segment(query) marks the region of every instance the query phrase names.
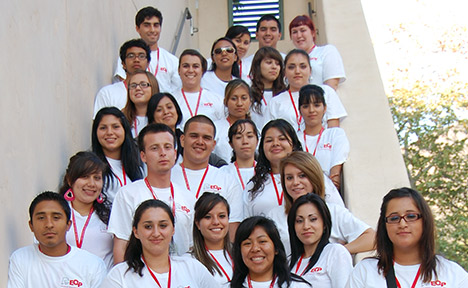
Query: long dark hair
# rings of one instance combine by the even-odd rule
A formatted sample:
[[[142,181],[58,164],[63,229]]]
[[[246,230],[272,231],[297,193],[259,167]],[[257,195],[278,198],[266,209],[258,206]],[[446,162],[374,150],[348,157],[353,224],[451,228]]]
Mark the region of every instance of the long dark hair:
[[[273,83],[272,92],[274,97],[283,91],[286,90],[286,86],[284,82],[284,66],[283,59],[281,55],[275,48],[269,47],[261,47],[255,54],[252,61],[251,68],[249,75],[252,81],[251,88],[251,92],[253,100],[253,107],[255,112],[261,113],[262,99],[263,99],[264,89],[263,77],[261,73],[261,62],[266,58],[270,58],[274,60],[279,62],[280,69],[279,74],[277,78]]]
[[[290,270],[287,264],[287,259],[284,247],[275,223],[271,220],[262,216],[255,216],[248,218],[241,222],[237,229],[233,246],[233,253],[234,271],[230,287],[237,288],[243,287],[243,283],[249,273],[249,269],[244,263],[241,252],[241,245],[244,240],[248,238],[256,227],[260,227],[264,229],[266,233],[273,243],[275,250],[275,256],[273,262],[273,273],[277,278],[277,284],[280,288],[285,282],[287,287],[290,287],[292,281],[299,281],[307,283],[302,278],[290,273]]]
[[[192,252],[193,256],[205,266],[210,272],[213,276],[216,272],[222,274],[221,270],[219,268],[207,252],[205,244],[205,239],[197,225],[217,204],[221,203],[225,206],[227,210],[228,216],[230,212],[230,208],[228,202],[224,197],[217,193],[205,192],[200,197],[195,204],[194,222],[193,229],[193,245]],[[231,253],[231,245],[229,237],[229,233],[227,233],[224,239],[224,244],[223,251],[226,258],[226,253]]]
[[[234,77],[240,78],[240,72],[238,62],[239,59],[236,46],[233,41],[230,38],[224,37],[218,39],[213,43],[210,54],[212,58],[213,59],[214,50],[214,48],[218,42],[222,41],[226,41],[230,43],[235,50],[235,52],[234,52],[237,58],[236,62],[235,60],[232,66],[231,75],[236,76]],[[212,71],[215,71],[217,67],[215,61],[213,60],[210,69],[208,70]]]
[[[142,271],[145,265],[141,258],[143,251],[142,245],[140,240],[136,238],[132,231],[124,256],[124,258],[128,266],[127,272],[132,269],[142,277],[143,276]],[[137,229],[142,216],[145,211],[151,208],[160,208],[164,210],[167,214],[175,230],[175,219],[170,207],[165,203],[160,200],[150,199],[141,203],[136,210],[134,215],[132,228]]]
[[[262,130],[261,135],[258,151],[257,165],[255,167],[255,173],[249,182],[251,181],[253,182],[253,186],[251,190],[248,191],[251,193],[251,199],[255,198],[259,192],[263,191],[265,182],[267,181],[268,174],[271,170],[271,165],[268,159],[266,158],[264,150],[264,139],[267,131],[272,128],[276,128],[289,139],[290,144],[292,147],[292,151],[302,151],[302,145],[298,138],[296,133],[294,129],[286,120],[280,119],[275,119],[277,120],[272,120],[267,123]]]
[[[79,178],[90,175],[90,174],[102,172],[103,173],[106,168],[105,163],[93,152],[82,151],[77,153],[69,159],[69,163],[64,176],[62,185],[59,190],[59,194],[63,196],[71,187],[75,182]],[[102,188],[101,195],[104,200],[102,203],[98,203],[96,199],[93,202],[93,206],[94,210],[102,222],[107,225],[109,220],[110,212],[110,204],[107,199],[107,195]],[[103,187],[106,185],[103,182]]]
[[[394,189],[384,196],[377,227],[376,236],[376,246],[378,262],[378,269],[386,276],[391,266],[393,266],[393,257],[394,255],[393,244],[388,236],[385,219],[386,217],[388,203],[393,199],[398,198],[408,198],[412,199],[422,215],[423,230],[419,244],[419,251],[421,259],[421,275],[423,282],[428,283],[434,274],[437,277],[436,267],[437,261],[435,250],[435,226],[433,216],[429,206],[420,193],[410,188],[402,187],[404,188]]]
[[[323,229],[322,236],[304,271],[306,273],[316,264],[324,248],[328,244],[332,226],[330,211],[322,198],[315,194],[309,193],[298,198],[293,204],[287,218],[291,250],[291,255],[289,268],[292,269],[298,260],[305,252],[303,244],[297,236],[295,229],[295,222],[297,214],[297,211],[301,206],[309,203],[315,206],[319,212],[323,222]]]
[[[104,107],[97,113],[92,126],[92,150],[107,166],[103,172],[103,176],[105,179],[105,188],[108,189],[110,184],[114,181],[113,175],[110,164],[108,162],[97,136],[97,130],[103,117],[107,115],[112,115],[119,119],[125,133],[124,141],[121,147],[121,158],[122,166],[125,170],[127,176],[133,181],[135,181],[143,178],[142,165],[140,158],[138,149],[133,139],[130,126],[123,113],[117,107]]]

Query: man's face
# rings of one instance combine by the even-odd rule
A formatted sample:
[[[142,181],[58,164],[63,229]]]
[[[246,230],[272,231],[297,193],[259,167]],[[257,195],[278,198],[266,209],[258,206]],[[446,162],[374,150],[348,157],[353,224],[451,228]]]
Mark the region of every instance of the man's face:
[[[174,165],[176,158],[177,153],[174,146],[174,139],[172,135],[168,132],[160,132],[158,133],[149,133],[144,136],[144,151],[141,151],[140,154],[142,161],[146,163],[148,170],[148,174],[163,174],[169,172]]]
[[[142,48],[138,47],[130,47],[126,52],[126,56],[125,60],[122,64],[122,65],[124,69],[128,74],[132,74],[137,70],[146,70],[149,63],[148,63],[146,51]]]
[[[71,225],[71,221],[67,221],[67,217],[61,205],[56,201],[50,200],[46,200],[38,203],[33,212],[32,218],[29,223],[30,229],[34,234],[40,245],[52,249],[58,247],[63,243],[67,243],[65,236]]]
[[[277,42],[280,40],[281,36],[281,32],[280,32],[276,21],[272,20],[265,20],[260,23],[260,25],[258,31],[256,31],[256,38],[259,42],[259,48],[266,47],[272,47],[276,49]]]
[[[160,37],[161,27],[160,19],[154,16],[150,18],[146,18],[140,25],[141,26],[136,26],[136,30],[137,32],[140,36],[150,47],[158,43]]]
[[[199,122],[191,122],[185,134],[181,136],[181,144],[184,148],[184,162],[187,161],[194,164],[203,165],[207,165],[210,156],[216,144],[214,137],[214,128],[210,124]]]

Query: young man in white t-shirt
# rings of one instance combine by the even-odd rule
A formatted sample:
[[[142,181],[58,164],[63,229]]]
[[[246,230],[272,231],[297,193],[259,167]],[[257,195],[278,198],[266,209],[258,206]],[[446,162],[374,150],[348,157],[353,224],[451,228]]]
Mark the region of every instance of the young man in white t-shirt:
[[[149,47],[142,39],[132,39],[123,44],[120,49],[120,58],[121,62],[119,64],[123,72],[124,81],[120,81],[103,87],[99,91],[96,96],[94,106],[94,112],[93,119],[102,107],[116,107],[120,110],[125,107],[127,100],[127,80],[130,74],[131,75],[137,70],[146,70],[150,62],[151,58],[150,54],[151,52]]]
[[[205,192],[219,193],[227,200],[230,206],[230,234],[233,238],[238,225],[243,219],[243,213],[242,190],[239,184],[231,174],[224,173],[219,168],[209,165],[209,158],[216,144],[215,138],[216,128],[212,121],[207,117],[203,115],[198,115],[189,119],[186,123],[184,129],[184,134],[180,139],[181,144],[184,149],[183,154],[183,161],[179,164],[174,166],[172,170],[172,178],[174,182],[182,182],[196,199]]]
[[[277,18],[274,15],[268,14],[261,17],[258,21],[256,27],[256,38],[259,44],[259,49],[263,47],[271,47],[277,49],[277,44],[280,39],[282,34],[281,31],[281,24]],[[245,58],[243,61],[251,63],[255,54],[255,53]],[[286,56],[285,54],[280,52],[283,58]]]
[[[18,249],[11,255],[8,276],[8,288],[25,287],[99,287],[107,272],[104,262],[98,257],[84,250],[68,245],[65,236],[71,224],[70,217],[71,211],[68,203],[60,194],[52,192],[42,192],[32,202],[29,209],[30,218],[29,226],[38,243]]]
[[[175,163],[177,155],[175,147],[176,143],[175,135],[171,128],[163,124],[150,124],[141,131],[138,138],[141,160],[147,164],[147,177],[124,186],[118,191],[113,203],[113,206],[109,220],[108,231],[114,234],[114,263],[116,264],[124,261],[124,256],[127,244],[132,232],[132,227],[133,215],[137,207],[144,201],[150,199],[158,199],[163,201],[170,206],[173,211],[176,220],[174,240],[176,253],[182,255],[188,251],[192,243],[193,204],[195,200],[191,194],[187,191],[183,185],[178,185],[177,181],[171,182],[171,170]]]

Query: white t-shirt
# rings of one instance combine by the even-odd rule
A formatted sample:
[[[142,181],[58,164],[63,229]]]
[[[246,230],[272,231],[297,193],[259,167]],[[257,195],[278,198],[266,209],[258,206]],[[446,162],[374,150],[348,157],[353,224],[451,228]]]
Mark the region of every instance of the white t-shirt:
[[[108,199],[112,204],[113,202],[118,190],[120,189],[121,185],[123,186],[127,184],[132,183],[131,179],[129,178],[127,174],[125,174],[125,179],[123,173],[121,160],[111,159],[113,158],[106,157],[111,169],[113,178],[111,182],[108,185],[106,192]]]
[[[114,234],[118,239],[128,240],[132,232],[132,224],[134,213],[140,204],[146,200],[150,199],[154,199],[143,178],[142,179],[122,187],[118,192],[114,201],[109,221],[108,232]],[[192,245],[193,205],[193,197],[183,186],[179,185],[173,181],[175,204],[175,233],[173,238],[175,246],[175,250],[179,256],[187,252]],[[172,210],[173,204],[170,188],[152,188],[157,198],[165,202]]]
[[[184,287],[197,288],[220,287],[218,283],[205,267],[198,261],[190,257],[177,257],[171,256],[171,283],[170,287]],[[155,281],[149,272],[147,266],[143,267],[142,271],[143,277],[133,271],[133,269],[127,271],[129,265],[125,262],[117,265],[111,270],[102,284],[101,288],[107,288],[126,287],[130,288],[143,287],[158,287]],[[162,274],[152,271],[158,280],[162,287],[168,287],[168,279],[169,273],[162,273]]]
[[[133,138],[139,137],[138,136],[142,129],[148,125],[148,118],[145,116],[136,116],[136,117],[131,126],[131,129]]]
[[[223,172],[228,173],[234,178],[236,179],[240,187],[244,190],[247,184],[254,175],[255,173],[254,167],[248,168],[239,168],[240,176],[240,178],[234,163],[228,163],[230,164],[224,166],[220,168]]]
[[[269,121],[268,117],[268,105],[271,101],[273,97],[273,91],[269,90],[270,91],[264,91],[263,96],[261,108],[261,114],[257,112],[251,107],[251,116],[250,114],[251,119],[256,125],[259,132],[263,129],[264,125]]]
[[[314,288],[344,288],[350,274],[353,268],[351,255],[347,249],[343,245],[330,243],[325,246],[316,264],[305,274],[301,275],[309,263],[310,257],[302,259],[300,267],[297,267],[297,262],[291,271],[291,272],[301,276],[306,280],[313,285]]]
[[[344,205],[343,199],[340,194],[336,187],[328,176],[324,173],[323,175],[324,179],[325,189],[325,195],[324,199],[326,203],[332,203],[342,207],[345,208],[345,203]]]
[[[283,192],[281,184],[281,179],[280,174],[275,174],[274,177],[276,184],[277,191],[269,174],[267,177],[264,187],[263,191],[259,192],[253,200],[251,196],[253,194],[248,190],[251,190],[253,186],[253,182],[250,182],[247,184],[243,194],[244,208],[244,215],[246,218],[248,217],[260,215],[261,216],[265,216],[273,209],[279,206],[284,210],[284,199]]]
[[[300,127],[303,131],[305,124],[300,114],[299,105],[299,92],[290,92],[294,101],[294,106],[292,103],[289,91],[284,91],[278,95],[272,98],[272,99],[268,105],[268,119],[270,120],[282,118],[290,123],[297,131]],[[334,89],[326,85],[319,85],[325,92],[324,96],[327,107],[327,110],[322,121],[325,128],[327,127],[327,121],[331,119],[338,119],[342,122],[347,115],[347,113],[344,107]],[[297,117],[295,116],[297,111]]]
[[[299,282],[293,281],[290,286],[286,286],[288,285],[285,283],[284,284],[280,286],[276,281],[274,287],[279,288],[311,288],[312,286],[308,285],[310,284]],[[251,282],[252,288],[270,288],[271,282],[271,281],[262,282],[252,281]],[[242,287],[249,287],[247,278],[246,278],[243,285],[245,285]]]
[[[199,103],[197,110],[197,105],[199,97],[199,92],[185,92],[185,99],[181,89],[176,89],[172,93],[180,107],[183,116],[180,125],[182,131],[187,120],[194,116],[199,114],[204,115],[211,119],[212,121],[216,121],[225,117],[223,100],[206,89],[202,89]],[[190,108],[187,105],[187,101]]]
[[[214,72],[215,71],[206,71],[201,80],[201,87],[210,91],[215,95],[222,101],[224,100],[225,93],[225,89],[229,81],[226,82],[218,78]],[[236,79],[236,77],[232,76],[231,80]]]
[[[321,137],[320,134],[314,136],[306,135],[304,142],[304,131],[298,132],[298,137],[302,144],[304,150],[312,154],[315,152],[315,156],[322,168],[322,169],[327,176],[330,176],[330,169],[335,166],[342,164],[347,160],[350,148],[349,142],[343,129],[338,127],[334,127],[323,130]]]
[[[151,60],[148,66],[148,71],[155,74],[156,66],[158,66],[158,71],[156,75],[155,75],[159,85],[159,92],[170,92],[182,86],[180,78],[178,74],[178,65],[179,61],[178,58],[173,55],[169,52],[163,48],[159,47],[159,64],[158,61],[158,50],[151,51]],[[117,64],[114,76],[119,76],[123,79],[127,78],[126,77],[126,73],[122,66],[122,63],[120,57],[117,58]]]
[[[438,260],[436,268],[437,274],[438,277],[432,276],[432,281],[428,283],[422,283],[421,277],[416,284],[415,288],[438,288],[442,287],[447,288],[464,288],[468,287],[468,273],[460,266],[456,263],[448,260],[440,256],[436,256]],[[378,260],[374,258],[369,258],[363,260],[356,265],[350,276],[346,287],[353,288],[363,287],[370,288],[377,288],[386,287],[386,280],[383,274],[379,273],[377,265]],[[394,263],[395,275],[402,287],[411,287],[420,265],[409,265],[405,266]]]
[[[342,60],[341,56],[335,46],[331,45],[326,45],[324,46],[315,46],[313,50],[309,54],[310,62],[312,69],[312,84],[320,85],[324,83],[325,81],[330,79],[339,78],[341,84],[346,80],[346,77]]]
[[[115,107],[120,110],[124,108],[127,102],[127,90],[125,86],[124,81],[121,81],[105,86],[99,90],[95,98],[93,120],[99,111],[99,110],[105,107]],[[123,78],[125,79],[125,75]]]
[[[229,122],[226,118],[223,118],[213,123],[216,125],[216,145],[214,149],[214,153],[220,157],[228,163],[232,162],[231,161],[231,158],[233,154],[233,150],[229,143],[228,131],[230,127],[231,126]]]
[[[206,169],[197,170],[193,170],[185,168],[186,173],[191,195],[195,196],[200,187],[199,196],[206,192],[218,193],[227,200],[230,206],[230,212],[229,223],[240,222],[243,220],[242,192],[240,185],[233,179],[231,175],[223,173],[219,168],[209,165],[208,171],[202,184],[201,181]],[[172,181],[174,182],[181,183],[178,185],[186,185],[185,179],[181,165],[173,165],[171,177]],[[196,200],[191,204],[194,205]]]
[[[222,267],[230,279],[232,279],[233,269],[232,259],[229,258],[229,254],[226,259],[226,257],[224,253],[224,250],[210,250],[211,254],[215,257],[218,262]],[[215,273],[213,276],[220,285],[229,285],[229,282],[224,273],[217,273],[215,269]]]
[[[59,287],[67,288],[71,287],[90,288],[99,287],[107,272],[104,262],[98,257],[84,250],[71,246],[70,252],[63,256],[55,257],[48,256],[39,251],[37,243],[17,250],[10,257],[8,276],[8,288],[39,287]]]
[[[113,238],[111,234],[107,233],[107,225],[101,221],[95,211],[92,214],[84,234],[83,240],[81,248],[101,258],[109,271],[113,265]],[[80,241],[83,232],[83,228],[89,215],[82,216],[75,210],[70,205],[75,217],[78,239]],[[73,223],[66,234],[66,240],[69,245],[77,247],[77,240],[75,236],[75,231]]]

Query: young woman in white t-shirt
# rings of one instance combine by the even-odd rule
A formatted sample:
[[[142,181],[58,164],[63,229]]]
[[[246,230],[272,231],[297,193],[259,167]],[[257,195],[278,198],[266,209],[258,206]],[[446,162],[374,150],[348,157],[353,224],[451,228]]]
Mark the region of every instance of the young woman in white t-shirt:
[[[299,276],[292,274],[288,266],[286,254],[277,229],[274,222],[270,219],[260,216],[253,216],[241,222],[236,232],[233,248],[234,272],[230,287],[235,288],[247,287],[252,288],[271,288],[275,287],[279,288],[308,287],[312,286]]]
[[[234,25],[229,28],[226,32],[225,36],[233,41],[236,46],[237,52],[239,58],[237,62],[239,66],[239,78],[243,79],[244,81],[248,81],[248,77],[250,68],[250,63],[242,61],[246,55],[250,46],[251,40],[250,32],[247,27],[240,25]]]
[[[59,192],[68,202],[71,208],[71,213],[72,227],[67,231],[66,238],[68,244],[88,251],[102,258],[109,270],[112,266],[113,262],[113,239],[112,235],[107,233],[107,225],[109,220],[111,203],[107,201],[106,193],[103,190],[103,172],[107,166],[92,152],[86,152],[82,151],[71,157],[61,186]]]
[[[304,119],[305,127],[302,131],[298,132],[298,136],[303,145],[304,150],[316,157],[326,175],[331,179],[338,190],[340,190],[341,178],[341,173],[343,164],[347,159],[349,151],[349,142],[343,129],[339,127],[325,129],[322,124],[322,120],[327,110],[323,89],[316,85],[309,84],[302,87],[299,92],[299,108],[301,116]]]
[[[351,256],[347,250],[341,244],[331,244],[329,240],[332,224],[330,212],[325,202],[316,194],[309,193],[300,197],[294,202],[288,215],[288,226],[291,250],[290,265],[291,272],[304,278],[316,288],[344,288],[349,275],[353,268]]]
[[[283,79],[284,77],[284,66],[283,59],[280,53],[274,48],[266,46],[259,49],[255,54],[252,61],[250,70],[251,86],[251,92],[253,104],[251,110],[251,118],[261,130],[266,122],[266,112],[268,105],[273,97],[287,89]]]
[[[130,126],[123,113],[117,107],[104,107],[97,113],[93,123],[91,139],[92,141],[92,150],[107,166],[103,173],[105,185],[104,189],[108,197],[110,202],[112,202],[118,190],[127,184],[143,178],[142,162],[141,162],[138,149],[132,137]]]
[[[141,203],[135,212],[133,221],[132,234],[125,252],[125,262],[116,265],[108,274],[101,287],[108,288],[113,287],[190,287],[194,288],[215,287],[219,287],[219,285],[213,277],[201,263],[190,257],[179,257],[170,255],[169,251],[171,242],[175,231],[174,227],[175,223],[173,212],[169,206],[160,200],[150,199]]]
[[[252,101],[251,100],[250,89],[247,83],[241,79],[234,79],[227,84],[225,91],[225,95],[223,103],[227,110],[227,116],[219,120],[214,122],[216,129],[216,145],[214,151],[217,155],[223,158],[226,162],[230,162],[231,156],[232,156],[231,149],[229,142],[228,131],[231,125],[238,120],[245,119],[250,117],[250,109]]]
[[[225,198],[216,193],[205,192],[197,201],[195,205],[193,232],[193,241],[192,256],[204,265],[221,285],[227,284],[231,281],[233,270],[231,252],[231,245],[229,235],[229,216],[230,210],[229,205]]]
[[[383,199],[378,222],[376,239],[377,257],[365,259],[357,265],[350,276],[347,286],[352,288],[363,287],[375,288],[380,287],[435,287],[468,287],[468,273],[456,263],[448,260],[441,256],[436,255],[435,230],[434,218],[430,208],[420,193],[410,188],[392,189]]]

